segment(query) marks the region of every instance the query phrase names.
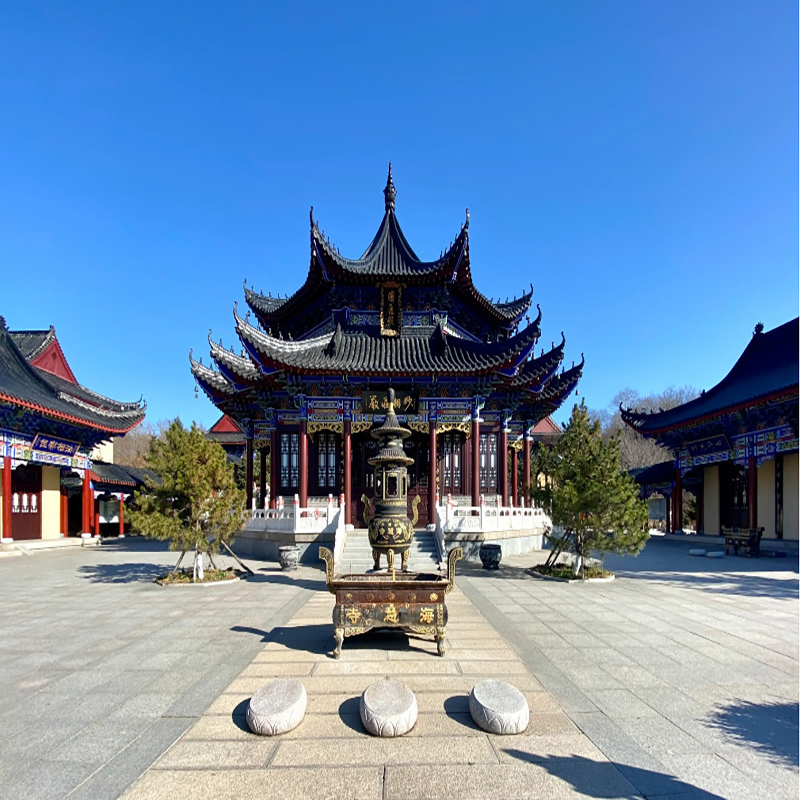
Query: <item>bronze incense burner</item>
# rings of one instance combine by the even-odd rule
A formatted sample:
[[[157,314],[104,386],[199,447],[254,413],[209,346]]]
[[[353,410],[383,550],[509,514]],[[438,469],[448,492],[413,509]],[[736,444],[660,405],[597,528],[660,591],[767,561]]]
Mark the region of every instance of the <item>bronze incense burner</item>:
[[[454,585],[455,565],[462,556],[462,547],[455,548],[448,553],[447,576],[436,573],[410,573],[350,574],[334,577],[333,553],[327,548],[320,546],[319,555],[325,563],[327,589],[337,597],[333,615],[335,648],[332,657],[339,658],[345,637],[364,633],[373,628],[398,628],[421,634],[434,636],[439,656],[445,655],[446,626],[448,617],[445,598]]]

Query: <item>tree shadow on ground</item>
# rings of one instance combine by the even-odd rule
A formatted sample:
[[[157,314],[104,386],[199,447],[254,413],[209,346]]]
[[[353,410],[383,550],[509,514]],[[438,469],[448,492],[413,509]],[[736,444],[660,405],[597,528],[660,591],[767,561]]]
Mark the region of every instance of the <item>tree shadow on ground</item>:
[[[737,744],[756,751],[774,764],[796,768],[800,762],[800,751],[798,721],[798,703],[754,703],[747,701],[739,701],[728,705],[718,705],[703,722],[707,725],[721,731]]]
[[[529,573],[528,567],[503,565],[501,564],[499,569],[495,570],[489,570],[483,569],[481,565],[468,562],[465,564],[458,562],[456,569],[456,578],[460,575],[476,578],[525,580],[538,581],[539,579]]]
[[[245,578],[248,583],[263,583],[275,585],[284,585],[300,587],[314,591],[321,591],[326,588],[325,579],[323,574],[319,579],[297,577],[295,572],[286,573],[279,571],[275,571],[268,568],[263,568],[254,574],[245,573]]]
[[[101,547],[103,551],[126,552],[169,552],[169,542],[150,539],[140,535],[135,535],[127,534],[125,538],[121,539],[114,537],[103,538],[101,541]]]
[[[146,582],[151,583],[171,570],[171,565],[163,565],[143,563],[123,563],[119,564],[95,564],[78,567],[79,576],[96,583],[115,584],[120,584],[138,582]]]
[[[690,797],[694,800],[723,800],[722,796],[705,791],[667,774],[607,761],[594,761],[582,756],[565,756],[545,755],[541,756],[512,748],[501,748],[506,754],[523,761],[543,767],[552,775],[559,777],[584,796],[595,798],[613,797],[618,798],[637,798],[658,795],[677,795]]]
[[[800,582],[793,578],[770,577],[766,575],[728,572],[713,572],[693,573],[681,571],[636,571],[616,570],[616,576],[633,580],[659,581],[666,582],[675,587],[700,589],[722,594],[739,595],[750,597],[765,597],[779,599],[797,599]]]

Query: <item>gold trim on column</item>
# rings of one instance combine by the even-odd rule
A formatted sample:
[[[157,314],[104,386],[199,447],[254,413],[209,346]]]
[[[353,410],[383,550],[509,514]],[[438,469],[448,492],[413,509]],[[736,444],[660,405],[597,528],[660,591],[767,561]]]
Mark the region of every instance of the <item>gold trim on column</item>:
[[[307,433],[312,434],[321,430],[327,430],[342,434],[343,432],[343,422],[327,421],[309,421],[307,424]]]
[[[460,423],[437,423],[436,434],[443,433],[452,430],[456,430],[462,432],[468,437],[471,435],[472,422],[462,422]]]

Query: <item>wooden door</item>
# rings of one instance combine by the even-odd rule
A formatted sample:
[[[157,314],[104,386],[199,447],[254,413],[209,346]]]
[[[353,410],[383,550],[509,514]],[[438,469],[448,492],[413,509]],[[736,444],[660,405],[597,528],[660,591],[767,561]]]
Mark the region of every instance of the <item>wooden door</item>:
[[[42,535],[41,522],[41,505],[42,471],[40,466],[33,464],[18,466],[12,473],[12,504],[11,535],[15,540],[40,539]]]

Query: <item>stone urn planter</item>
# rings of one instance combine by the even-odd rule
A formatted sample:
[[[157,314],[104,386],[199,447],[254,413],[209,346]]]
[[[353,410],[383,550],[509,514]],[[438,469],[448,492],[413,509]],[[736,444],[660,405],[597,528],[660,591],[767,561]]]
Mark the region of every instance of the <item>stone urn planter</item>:
[[[501,560],[502,554],[501,546],[498,544],[481,544],[479,551],[479,556],[484,569],[499,569],[499,565]]]
[[[278,557],[282,570],[287,571],[292,571],[297,569],[300,556],[300,551],[298,546],[294,545],[287,545],[278,548]]]

